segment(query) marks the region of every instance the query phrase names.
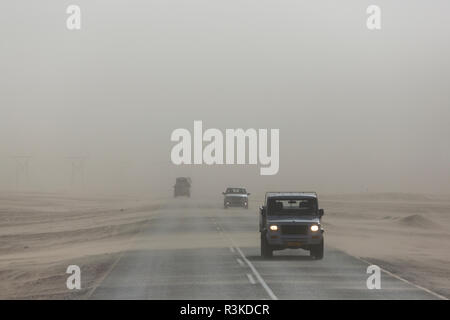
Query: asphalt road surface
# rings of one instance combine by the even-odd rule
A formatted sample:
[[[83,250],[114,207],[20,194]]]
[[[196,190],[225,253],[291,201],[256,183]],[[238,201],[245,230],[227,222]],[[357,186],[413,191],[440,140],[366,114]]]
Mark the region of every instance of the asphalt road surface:
[[[312,260],[307,251],[301,250],[276,251],[271,259],[260,258],[257,208],[253,207],[248,210],[236,208],[222,209],[219,203],[197,203],[192,199],[176,199],[171,203],[151,215],[153,218],[135,238],[133,246],[118,259],[101,283],[90,293],[90,299],[437,299],[435,295],[387,273],[381,272],[381,289],[368,290],[366,285],[368,264],[327,245],[325,232],[325,255],[323,260]]]

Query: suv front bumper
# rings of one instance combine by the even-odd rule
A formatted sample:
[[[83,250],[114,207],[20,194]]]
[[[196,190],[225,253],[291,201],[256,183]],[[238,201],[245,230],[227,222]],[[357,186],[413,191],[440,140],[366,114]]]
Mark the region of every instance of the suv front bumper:
[[[224,206],[229,207],[247,207],[248,205],[248,199],[243,198],[245,199],[234,200],[236,199],[230,200],[224,200]]]
[[[277,232],[273,232],[269,231],[266,234],[267,243],[271,246],[279,248],[301,248],[308,247],[312,245],[317,245],[321,243],[323,239],[323,231],[318,231],[317,234],[305,235],[283,235]]]

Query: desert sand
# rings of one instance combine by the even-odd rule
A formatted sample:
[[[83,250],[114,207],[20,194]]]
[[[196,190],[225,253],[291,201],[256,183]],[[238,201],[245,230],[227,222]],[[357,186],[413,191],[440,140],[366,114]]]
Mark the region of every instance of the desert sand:
[[[32,193],[21,194],[3,193],[0,198],[0,299],[50,299],[83,298],[102,278],[121,252],[128,248],[133,238],[151,219],[152,212],[159,206],[158,201],[147,202],[123,197],[81,197],[52,194]],[[67,290],[65,282],[67,278],[66,267],[72,264],[80,266],[83,275],[82,280],[82,290],[76,290],[72,293]]]
[[[385,193],[380,194],[344,195],[322,196],[321,206],[325,208],[326,214],[323,220],[327,231],[327,244],[374,263],[416,284],[432,290],[446,297],[450,297],[450,196]]]
[[[1,193],[0,201],[0,299],[83,299],[88,297],[93,288],[102,280],[121,254],[129,249],[135,236],[152,221],[155,212],[169,200],[159,199],[145,200],[128,197],[103,197],[34,193]],[[326,228],[327,246],[333,246],[350,254],[370,261],[416,284],[434,291],[446,297],[450,297],[450,197],[388,193],[384,194],[326,195],[320,196],[320,204],[325,210],[324,224]],[[70,292],[65,287],[67,265],[78,264],[83,271],[82,290]],[[254,198],[251,210],[256,211],[260,202]]]

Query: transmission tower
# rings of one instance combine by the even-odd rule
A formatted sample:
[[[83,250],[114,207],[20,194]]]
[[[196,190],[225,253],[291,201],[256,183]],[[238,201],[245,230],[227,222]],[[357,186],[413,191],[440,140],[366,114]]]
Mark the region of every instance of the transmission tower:
[[[70,160],[71,164],[71,186],[73,187],[76,185],[80,185],[78,186],[84,187],[85,181],[85,163],[86,157],[80,156],[74,156],[70,157],[66,157]]]
[[[11,158],[14,160],[15,164],[15,187],[17,190],[20,186],[22,182],[26,182],[24,183],[29,184],[29,162],[31,158],[31,156],[12,156]]]

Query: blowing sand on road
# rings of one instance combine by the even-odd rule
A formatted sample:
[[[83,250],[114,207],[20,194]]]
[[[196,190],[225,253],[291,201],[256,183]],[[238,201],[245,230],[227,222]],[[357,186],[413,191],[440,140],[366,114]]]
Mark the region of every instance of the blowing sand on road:
[[[35,193],[31,194],[3,193],[1,197],[0,256],[0,294],[3,299],[278,299],[439,299],[448,298],[450,291],[449,271],[450,245],[450,198],[405,194],[323,195],[321,201],[326,211],[324,218],[327,239],[324,260],[313,260],[304,250],[290,250],[275,252],[272,259],[262,259],[259,252],[258,221],[257,210],[259,201],[253,199],[248,210],[240,208],[223,209],[219,201],[194,198],[142,200],[129,198],[71,197],[64,195]],[[82,289],[74,292],[66,288],[66,267],[73,264],[79,265],[82,273]],[[366,284],[368,263],[377,264],[390,273],[381,272],[381,290],[368,290]]]

